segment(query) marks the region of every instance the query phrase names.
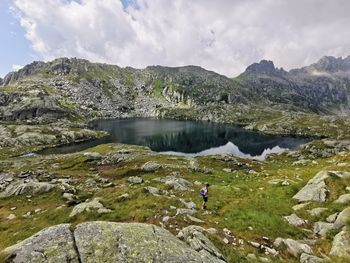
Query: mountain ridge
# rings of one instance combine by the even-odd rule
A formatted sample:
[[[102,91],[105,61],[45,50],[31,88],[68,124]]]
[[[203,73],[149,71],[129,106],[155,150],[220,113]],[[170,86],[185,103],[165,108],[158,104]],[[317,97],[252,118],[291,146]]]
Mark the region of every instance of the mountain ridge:
[[[0,120],[6,121],[36,119],[41,117],[45,119],[75,117],[86,119],[99,118],[132,117],[160,117],[166,109],[206,107],[215,105],[220,107],[224,105],[240,105],[253,108],[257,106],[330,115],[348,115],[350,111],[350,56],[345,58],[324,57],[312,65],[298,69],[286,71],[281,68],[276,68],[272,61],[263,60],[247,67],[246,71],[235,78],[230,78],[194,65],[179,67],[150,66],[140,69],[100,63],[92,63],[85,59],[69,58],[59,58],[49,62],[36,61],[15,72],[7,74],[0,89]],[[314,74],[314,69],[318,69],[318,74]],[[321,73],[321,69],[328,70]]]

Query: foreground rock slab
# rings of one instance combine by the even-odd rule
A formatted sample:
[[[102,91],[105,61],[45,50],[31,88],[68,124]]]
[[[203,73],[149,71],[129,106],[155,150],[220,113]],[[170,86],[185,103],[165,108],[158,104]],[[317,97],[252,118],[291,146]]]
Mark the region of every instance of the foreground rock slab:
[[[54,226],[43,230],[31,237],[12,247],[8,248],[3,252],[9,256],[7,262],[15,263],[24,262],[34,262],[38,263],[47,262],[63,263],[65,262],[76,263],[80,262],[82,263],[105,262],[109,263],[140,262],[152,262],[157,263],[168,262],[179,263],[183,262],[200,263],[221,263],[226,262],[220,253],[208,239],[203,235],[195,235],[196,239],[200,240],[204,253],[193,248],[193,244],[189,245],[174,236],[166,230],[156,226],[148,224],[134,223],[120,223],[96,221],[83,223],[76,226],[75,231],[71,230],[71,225],[67,224]]]

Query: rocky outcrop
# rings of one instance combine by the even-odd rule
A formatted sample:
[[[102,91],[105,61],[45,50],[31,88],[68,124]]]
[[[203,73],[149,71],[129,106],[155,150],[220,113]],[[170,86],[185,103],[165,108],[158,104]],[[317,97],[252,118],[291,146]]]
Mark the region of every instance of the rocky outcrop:
[[[26,100],[18,101],[7,106],[0,114],[0,119],[7,121],[24,120],[29,120],[33,119],[40,118],[46,121],[47,120],[60,119],[68,117],[71,113],[67,110],[61,108],[57,104],[53,99],[48,96],[39,97],[29,98]]]
[[[350,178],[350,173],[346,172],[336,171],[320,171],[320,172],[316,174],[317,175],[308,181],[308,182],[297,194],[293,196],[293,200],[294,199],[300,202],[313,201],[319,202],[323,202],[327,201],[328,188],[326,184],[326,180],[333,177],[333,178],[337,178],[344,179]]]
[[[3,84],[4,86],[8,85],[13,82],[25,77],[33,75],[42,71],[45,66],[45,63],[41,61],[35,61],[25,66],[21,69],[15,72],[11,72],[5,76],[3,80]]]
[[[189,245],[179,240],[168,231],[153,225],[134,223],[92,222],[87,222],[77,225],[73,231],[71,225],[65,224],[51,227],[43,230],[31,237],[12,247],[8,248],[4,251],[8,256],[8,262],[14,263],[25,262],[57,262],[78,263],[109,262],[113,263],[120,262],[148,262],[161,263],[166,262],[221,263],[225,262],[221,254],[206,237],[201,235],[197,239],[201,241],[194,249],[193,246],[198,243],[193,242]],[[203,247],[201,250],[199,244]]]
[[[64,124],[59,125],[40,125],[35,126],[31,125],[0,125],[0,147],[22,147],[38,145],[53,145],[64,144],[91,139],[95,139],[101,137],[102,135],[106,135],[106,133],[102,132],[85,129],[79,129],[60,127],[58,126],[64,126]]]
[[[26,194],[29,195],[33,195],[45,193],[50,191],[50,190],[55,186],[51,184],[46,182],[40,182],[36,180],[23,180],[12,183],[4,189],[4,191],[0,193],[0,198],[2,198],[11,196],[22,195]]]
[[[76,192],[75,186],[76,180],[69,177],[67,178],[59,178],[54,174],[46,172],[41,170],[42,171],[23,171],[19,174],[7,173],[0,173],[0,198],[11,197],[9,196],[25,195],[29,196],[43,194],[53,190],[54,188],[59,189],[65,192],[74,193]]]
[[[293,199],[300,201],[298,202],[314,201],[321,202],[325,202],[327,197],[327,194],[328,190],[326,185],[325,180],[331,176],[325,171],[321,171],[314,177],[310,180],[308,182],[297,194],[293,196]]]

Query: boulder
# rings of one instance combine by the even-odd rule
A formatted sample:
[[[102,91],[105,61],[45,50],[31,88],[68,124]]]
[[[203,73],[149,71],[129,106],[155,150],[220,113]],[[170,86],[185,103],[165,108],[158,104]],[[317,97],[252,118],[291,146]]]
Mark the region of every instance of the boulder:
[[[299,217],[295,214],[291,214],[290,216],[285,216],[284,219],[290,224],[296,226],[300,226],[306,223],[305,220]]]
[[[320,258],[316,256],[304,253],[302,255],[301,253],[300,259],[300,263],[319,263],[326,262],[326,260],[322,258]]]
[[[192,215],[196,213],[197,211],[194,209],[177,209],[176,216],[181,215]]]
[[[141,262],[146,262],[161,263],[165,262],[180,263],[184,262],[193,263],[222,263],[226,262],[222,255],[210,241],[199,231],[194,232],[184,231],[183,238],[185,242],[181,241],[166,230],[154,225],[137,223],[130,223],[98,222],[87,222],[79,224],[74,229],[68,224],[58,225],[43,230],[31,237],[12,247],[8,248],[3,252],[8,255],[7,263],[29,262],[42,263],[47,262],[56,263],[85,263],[104,262],[108,263]]]
[[[187,215],[187,218],[191,221],[197,223],[204,223],[204,221],[198,218],[194,217],[190,215]]]
[[[132,184],[141,184],[143,181],[143,179],[137,176],[132,176],[128,178],[128,182]]]
[[[332,256],[349,260],[348,263],[350,260],[350,232],[349,228],[345,228],[335,236],[332,243],[332,247],[330,252],[330,256]]]
[[[303,253],[309,254],[313,254],[313,253],[309,245],[306,244],[301,242],[302,241],[298,241],[291,239],[289,239],[277,238],[274,243],[274,247],[278,249],[282,249],[285,248],[288,253],[296,258]]]
[[[100,199],[98,198],[96,198],[92,200],[91,201],[87,200],[83,203],[81,203],[75,206],[69,216],[69,217],[73,217],[83,212],[91,212],[95,211],[100,214],[112,212],[111,211],[110,209],[106,209],[99,201]]]
[[[7,216],[6,219],[8,220],[12,220],[16,219],[16,215],[15,214],[11,214]]]
[[[117,199],[119,201],[124,201],[130,198],[129,194],[128,193],[124,193],[126,194],[119,195]]]
[[[339,214],[338,212],[333,214],[332,214],[327,217],[326,220],[328,223],[334,223],[337,218]]]
[[[334,229],[334,225],[333,223],[321,222],[317,222],[314,224],[313,231],[314,233],[321,236],[325,236],[329,230],[330,230]]]
[[[331,176],[326,171],[322,171],[318,173],[317,174],[317,175],[310,180],[308,182],[297,194],[293,196],[293,199],[300,201],[298,202],[314,201],[321,202],[325,202],[327,197],[327,194],[328,190],[326,185],[325,180]]]
[[[155,196],[157,196],[161,195],[161,191],[157,188],[151,186],[147,186],[143,188],[148,192]]]
[[[334,203],[342,204],[345,204],[350,203],[350,194],[344,194],[340,196],[339,197],[336,201],[335,199]]]
[[[181,199],[180,198],[180,202],[185,205],[186,208],[191,209],[196,209],[197,207],[197,205],[193,202],[192,201],[186,202],[185,200]]]
[[[208,232],[204,228],[197,226],[189,226],[182,229],[177,236],[178,237],[186,242],[191,248],[200,253],[203,259],[203,262],[226,262],[223,256],[220,252],[204,234],[204,233]]]
[[[350,207],[346,207],[342,212],[340,212],[337,218],[334,223],[334,227],[335,229],[339,229],[346,225],[346,224],[350,219]]]
[[[145,172],[154,172],[162,166],[159,163],[150,161],[151,162],[148,162],[142,165],[141,170]]]
[[[167,185],[169,185],[175,190],[179,190],[181,191],[190,190],[193,184],[190,182],[182,178],[174,176],[167,176],[163,178],[156,178],[153,180],[164,183]]]
[[[71,193],[63,193],[62,197],[67,200],[68,203],[73,203],[77,202],[79,198],[75,195]]]
[[[26,182],[22,180],[9,184],[1,194],[0,192],[0,198],[2,198],[17,195],[22,195],[24,194],[29,195],[33,195],[40,194],[48,192],[53,188],[54,188],[54,185],[46,182],[39,182],[35,180],[31,180],[27,182]]]

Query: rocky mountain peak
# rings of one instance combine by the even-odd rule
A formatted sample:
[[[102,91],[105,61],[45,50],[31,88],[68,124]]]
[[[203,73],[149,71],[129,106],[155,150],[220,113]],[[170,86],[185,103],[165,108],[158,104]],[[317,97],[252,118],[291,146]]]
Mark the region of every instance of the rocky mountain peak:
[[[336,58],[332,56],[325,56],[320,59],[320,60],[313,64],[309,67],[308,68],[312,70],[315,70],[323,72],[332,73],[340,71],[349,71],[350,69],[350,56],[349,56],[345,58],[340,57]]]
[[[277,70],[275,67],[273,62],[268,60],[262,60],[258,63],[254,63],[247,67],[246,71],[243,73],[258,74],[270,74],[276,72]]]

